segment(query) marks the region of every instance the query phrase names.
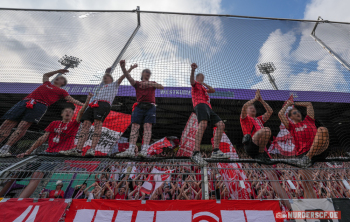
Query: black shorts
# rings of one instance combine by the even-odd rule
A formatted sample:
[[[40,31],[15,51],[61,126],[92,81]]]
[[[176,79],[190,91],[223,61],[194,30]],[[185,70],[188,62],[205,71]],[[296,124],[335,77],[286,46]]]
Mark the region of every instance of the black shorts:
[[[103,102],[99,101],[98,103],[99,107],[95,107],[95,108],[88,107],[83,114],[81,120],[81,122],[84,122],[86,120],[91,121],[89,122],[93,123],[95,119],[99,120],[103,122],[109,113],[111,109],[111,105],[107,102]]]
[[[41,103],[37,103],[33,105],[33,109],[28,108],[27,109],[26,104],[28,100],[22,100],[14,105],[11,109],[7,111],[3,117],[1,119],[16,121],[24,121],[32,123],[39,123],[39,122],[46,112],[48,107],[48,106],[45,105]]]
[[[259,154],[259,146],[256,144],[251,140],[250,143],[244,145],[244,149],[247,154],[252,158],[256,158],[254,157]]]
[[[214,125],[219,122],[222,121],[220,117],[206,104],[202,103],[200,103],[194,108],[197,118],[199,124],[202,120],[206,120],[212,125]]]

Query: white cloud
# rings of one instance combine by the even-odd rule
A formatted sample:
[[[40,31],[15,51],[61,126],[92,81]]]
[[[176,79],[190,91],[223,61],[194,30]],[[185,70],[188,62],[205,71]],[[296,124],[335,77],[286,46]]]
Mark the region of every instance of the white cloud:
[[[304,19],[307,19],[316,20],[320,15],[323,19],[335,21],[350,22],[350,15],[349,11],[350,5],[350,1],[346,0],[311,0],[311,2],[306,6],[304,14]]]

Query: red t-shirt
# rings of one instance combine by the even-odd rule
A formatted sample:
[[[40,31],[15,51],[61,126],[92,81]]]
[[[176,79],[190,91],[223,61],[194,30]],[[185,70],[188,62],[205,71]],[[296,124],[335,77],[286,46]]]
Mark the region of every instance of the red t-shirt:
[[[137,102],[143,102],[154,103],[155,105],[155,92],[156,88],[155,87],[151,87],[144,89],[139,88],[139,86],[140,82],[138,81],[137,80],[134,86],[134,87],[136,91]],[[150,81],[151,83],[155,83],[154,81]]]
[[[64,191],[63,190],[55,191],[57,190],[53,190],[49,192],[49,198],[63,198],[64,196]],[[55,197],[56,192],[58,195],[58,197]]]
[[[314,140],[317,130],[315,123],[315,120],[308,116],[307,115],[303,121],[296,124],[289,122],[289,130],[294,139],[295,144],[295,148],[297,151],[297,155],[303,154],[309,150]]]
[[[201,84],[196,81],[195,82],[192,86],[191,93],[192,95],[192,99],[193,107],[195,107],[199,104],[202,103],[206,104],[211,108],[212,108],[210,103],[210,99],[206,88]]]
[[[242,118],[240,115],[240,121],[242,130],[244,135],[249,134],[252,136],[259,130],[263,128],[264,126],[265,121],[263,120],[263,116],[260,116],[256,118],[253,118],[247,115],[245,118]],[[254,129],[252,134],[251,134],[253,126],[254,124]]]
[[[118,192],[115,197],[116,200],[125,200],[126,198],[126,194],[122,195],[121,196]]]
[[[47,128],[45,130],[46,132],[50,132],[48,142],[49,146],[46,152],[56,152],[68,150],[74,147],[74,140],[80,125],[81,124],[74,120],[68,123],[64,123],[61,121],[55,121],[51,122]],[[59,138],[58,142],[57,138]]]
[[[51,84],[49,80],[44,83],[27,96],[26,95],[25,99],[34,99],[48,106],[52,105],[54,103],[60,99],[70,95],[68,93],[68,92],[63,89],[62,89]]]

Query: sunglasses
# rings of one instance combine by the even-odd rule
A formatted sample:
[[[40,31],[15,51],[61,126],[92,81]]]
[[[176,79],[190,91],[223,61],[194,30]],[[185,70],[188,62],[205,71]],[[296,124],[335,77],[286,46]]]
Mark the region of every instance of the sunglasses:
[[[295,115],[299,113],[300,115],[300,111],[295,111],[291,113],[294,115]]]

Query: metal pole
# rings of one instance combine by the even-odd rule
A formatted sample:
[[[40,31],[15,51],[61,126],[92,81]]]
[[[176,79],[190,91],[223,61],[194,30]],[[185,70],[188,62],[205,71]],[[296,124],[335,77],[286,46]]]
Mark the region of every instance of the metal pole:
[[[117,57],[111,66],[111,73],[113,73],[113,72],[127,49],[140,27],[140,8],[138,5],[135,11],[137,12],[137,18],[138,24],[137,26],[130,37]],[[102,86],[103,84],[102,80],[98,88],[94,91],[94,95],[91,101],[93,101],[95,96],[96,96],[96,92],[98,92]]]
[[[274,90],[278,90],[278,88],[275,82],[275,81],[269,72],[267,72],[268,77],[270,82],[274,89]]]
[[[19,167],[23,165],[28,161],[38,156],[35,155],[33,156],[31,156],[14,164],[8,167],[1,171],[0,172],[0,177],[7,171],[12,169],[18,166]]]
[[[203,167],[201,171],[202,171],[202,199],[207,200],[209,200],[209,196],[208,181],[208,171],[206,166],[204,167]]]
[[[342,65],[348,70],[350,71],[350,66],[339,56],[329,47],[321,40],[317,37],[316,38],[315,32],[319,22],[324,20],[319,16],[317,21],[312,31],[310,36],[318,43],[329,53]]]

